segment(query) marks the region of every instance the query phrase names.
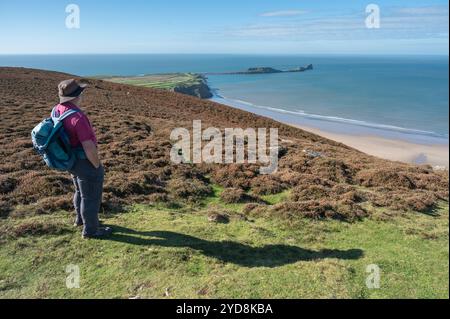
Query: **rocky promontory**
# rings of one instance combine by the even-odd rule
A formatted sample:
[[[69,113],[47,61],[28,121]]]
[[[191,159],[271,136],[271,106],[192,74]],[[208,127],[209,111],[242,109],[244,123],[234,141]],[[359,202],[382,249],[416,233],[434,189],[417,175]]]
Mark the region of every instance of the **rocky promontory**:
[[[207,84],[206,79],[204,76],[200,75],[196,75],[197,79],[198,80],[191,83],[183,83],[174,87],[172,90],[174,92],[185,94],[198,97],[204,99],[208,99],[213,97],[213,95],[210,88]]]
[[[232,72],[216,73],[211,73],[209,74],[216,75],[244,75],[249,74],[247,75],[258,74],[264,74],[285,73],[303,72],[307,71],[315,69],[314,68],[312,64],[309,64],[309,65],[292,69],[284,70],[280,70],[270,67],[255,67],[249,68],[245,71]]]
[[[208,87],[206,78],[204,75],[193,73],[171,73],[167,74],[155,74],[140,76],[118,77],[117,76],[105,78],[103,80],[116,83],[125,84],[156,89],[165,90],[189,95],[205,99],[213,97],[213,95],[209,87]]]

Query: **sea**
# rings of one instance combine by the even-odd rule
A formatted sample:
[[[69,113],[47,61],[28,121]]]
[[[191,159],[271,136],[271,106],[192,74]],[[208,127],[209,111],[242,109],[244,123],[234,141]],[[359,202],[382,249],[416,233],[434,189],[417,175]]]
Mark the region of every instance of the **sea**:
[[[287,55],[153,54],[98,55],[0,55],[0,66],[27,67],[64,72],[81,76],[138,76],[148,74],[182,72],[205,73],[214,92],[214,101],[289,123],[342,134],[379,136],[426,144],[449,144],[449,56],[381,56]],[[298,73],[282,73],[251,75],[213,74],[243,71],[251,67],[270,67],[281,70],[286,70],[313,63],[314,70]]]

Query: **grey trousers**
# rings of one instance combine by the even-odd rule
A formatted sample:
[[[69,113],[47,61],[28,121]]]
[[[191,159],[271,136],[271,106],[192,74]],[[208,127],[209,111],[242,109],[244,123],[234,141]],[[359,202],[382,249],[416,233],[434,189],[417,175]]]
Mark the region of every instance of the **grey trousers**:
[[[77,214],[77,223],[83,223],[83,235],[92,235],[97,232],[99,225],[99,218],[98,216],[102,200],[104,176],[104,169],[102,165],[97,169],[86,159],[78,159],[73,168],[69,171],[72,175],[75,188],[75,192],[73,200],[75,209]]]

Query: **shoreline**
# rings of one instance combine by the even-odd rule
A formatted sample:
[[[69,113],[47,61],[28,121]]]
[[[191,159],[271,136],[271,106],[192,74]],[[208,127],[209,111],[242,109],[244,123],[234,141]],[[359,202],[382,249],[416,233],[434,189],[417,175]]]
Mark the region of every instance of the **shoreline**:
[[[384,130],[377,128],[363,127],[353,124],[328,121],[306,118],[299,116],[295,117],[288,114],[278,113],[273,110],[264,109],[243,101],[232,100],[216,95],[211,100],[215,102],[235,108],[241,109],[255,114],[268,117],[283,123],[318,135],[344,144],[367,154],[384,159],[419,165],[428,164],[432,166],[436,169],[449,169],[449,146],[448,139],[433,136],[421,135],[416,135],[399,131],[394,131]],[[327,129],[324,129],[324,123],[327,123]]]
[[[289,123],[284,123],[301,129],[344,144],[367,154],[384,159],[420,165],[427,164],[439,169],[449,169],[449,145],[442,145],[432,144],[428,145],[408,142],[400,140],[383,138],[383,137],[367,135],[354,135],[334,133],[327,132],[323,130],[315,128],[302,126]]]

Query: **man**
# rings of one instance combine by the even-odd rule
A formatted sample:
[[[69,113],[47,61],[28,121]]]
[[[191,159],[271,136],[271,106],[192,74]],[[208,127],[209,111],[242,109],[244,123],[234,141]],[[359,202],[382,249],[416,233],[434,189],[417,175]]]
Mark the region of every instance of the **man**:
[[[73,200],[77,215],[75,222],[75,226],[79,227],[83,226],[82,238],[103,238],[111,235],[113,229],[106,227],[100,227],[98,215],[102,199],[104,176],[104,169],[99,158],[97,146],[97,139],[93,128],[88,118],[80,108],[82,101],[82,94],[87,86],[72,79],[61,82],[58,87],[60,103],[55,110],[56,116],[60,116],[70,110],[76,110],[76,113],[63,120],[63,126],[69,138],[72,147],[77,155],[77,160],[74,166],[70,171],[75,187],[75,192]]]

